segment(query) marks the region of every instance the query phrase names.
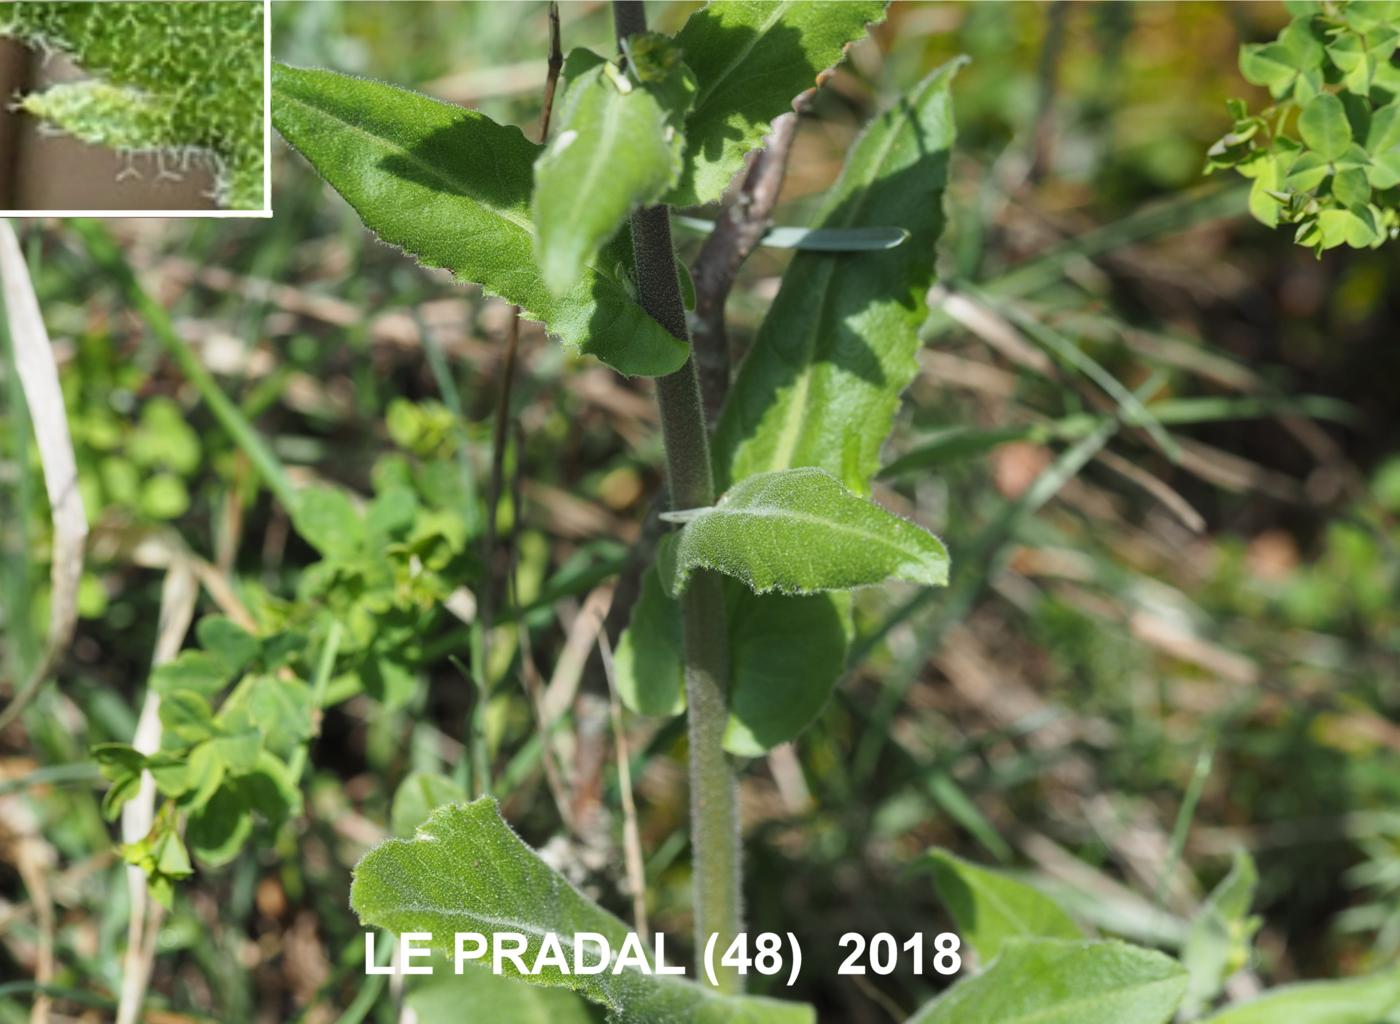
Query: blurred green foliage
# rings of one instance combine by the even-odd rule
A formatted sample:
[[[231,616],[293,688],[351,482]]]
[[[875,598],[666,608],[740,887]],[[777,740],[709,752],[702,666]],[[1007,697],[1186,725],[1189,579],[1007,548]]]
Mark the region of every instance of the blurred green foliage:
[[[1242,99],[1229,101],[1233,128],[1208,150],[1207,171],[1232,168],[1251,180],[1250,212],[1264,224],[1296,223],[1295,242],[1321,252],[1338,246],[1377,247],[1400,232],[1400,68],[1392,59],[1400,43],[1400,4],[1384,0],[1297,0],[1289,5],[1294,18],[1272,43],[1242,45],[1239,65],[1247,81],[1267,88],[1275,104],[1254,115]]]

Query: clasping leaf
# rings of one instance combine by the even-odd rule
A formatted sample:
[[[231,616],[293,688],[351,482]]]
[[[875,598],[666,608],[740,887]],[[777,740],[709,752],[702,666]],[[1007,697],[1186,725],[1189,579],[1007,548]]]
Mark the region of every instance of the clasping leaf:
[[[808,594],[873,585],[893,578],[931,585],[945,585],[948,577],[948,555],[941,541],[929,532],[848,491],[831,473],[813,467],[754,475],[735,485],[714,507],[692,516],[672,543],[662,546],[659,561],[662,578],[671,594],[680,594],[694,569],[711,569],[739,579],[756,593]]]
[[[657,201],[680,177],[684,139],[680,129],[695,92],[694,77],[679,59],[673,43],[650,34],[629,42],[646,63],[625,71],[605,62],[594,65],[567,84],[557,133],[535,163],[532,210],[535,227],[535,252],[546,283],[557,296],[568,292],[634,208]]]
[[[903,392],[916,374],[920,328],[927,316],[926,295],[935,278],[935,248],[944,223],[943,196],[954,132],[950,87],[961,60],[954,60],[931,73],[903,100],[876,118],[850,148],[840,177],[814,219],[813,226],[829,232],[897,226],[910,232],[907,242],[879,252],[799,252],[789,264],[780,288],[734,381],[718,424],[713,448],[716,478],[721,487],[759,472],[814,465],[832,472],[851,490],[867,494]]]
[[[844,666],[850,630],[849,594],[825,593],[810,596],[756,595],[736,580],[726,580],[725,603],[729,634],[730,682],[729,718],[724,737],[725,749],[738,756],[755,757],[800,734],[822,711]],[[642,590],[615,654],[620,695],[627,706],[641,715],[677,715],[686,709],[682,647],[682,625],[678,602],[665,591],[655,565],[643,577]]]

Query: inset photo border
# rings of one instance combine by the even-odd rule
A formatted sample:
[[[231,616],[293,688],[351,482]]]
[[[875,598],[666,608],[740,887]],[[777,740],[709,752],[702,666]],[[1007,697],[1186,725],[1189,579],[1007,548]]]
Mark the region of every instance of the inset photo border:
[[[271,218],[271,0],[20,0],[0,5],[0,217]]]

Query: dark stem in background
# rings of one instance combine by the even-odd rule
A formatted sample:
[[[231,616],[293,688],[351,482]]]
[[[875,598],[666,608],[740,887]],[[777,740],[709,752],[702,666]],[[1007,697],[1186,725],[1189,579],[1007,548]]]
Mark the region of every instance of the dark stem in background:
[[[563,63],[560,16],[558,3],[551,0],[548,10],[548,15],[550,38],[547,77],[542,109],[539,135],[542,143],[547,140],[556,90]]]
[[[694,925],[697,957],[715,933],[721,954],[741,928],[741,887],[736,778],[722,746],[728,715],[728,632],[720,577],[708,572],[697,572],[681,597],[689,743]],[[694,359],[678,371],[656,381],[672,506],[681,509],[712,505],[714,493],[707,435]],[[641,306],[676,338],[687,339],[686,316],[676,271],[668,208],[663,205],[641,209],[631,219],[638,292]],[[647,29],[642,0],[615,0],[613,7],[618,41]],[[722,968],[717,975],[721,990],[737,993],[743,985],[738,974]]]
[[[1040,59],[1037,87],[1037,108],[1033,122],[1030,143],[1030,156],[1026,173],[1026,184],[1031,185],[1038,183],[1050,166],[1053,150],[1055,120],[1054,107],[1058,83],[1059,69],[1064,46],[1066,22],[1069,11],[1068,0],[1054,0],[1047,13],[1047,28]]]
[[[714,426],[728,390],[735,353],[730,350],[724,322],[725,305],[740,266],[758,244],[771,222],[771,215],[781,189],[798,122],[797,111],[775,118],[764,149],[755,153],[739,189],[721,211],[692,268],[696,297],[693,325],[693,346],[707,423]]]
[[[486,674],[490,669],[489,648],[491,631],[494,623],[497,582],[493,569],[497,560],[497,521],[499,505],[504,485],[504,464],[520,335],[520,306],[513,306],[509,323],[507,345],[502,367],[502,376],[493,427],[492,455],[486,503],[486,517],[483,541],[483,559],[485,578],[480,594],[479,613],[481,655],[479,659],[477,702],[484,700],[486,695]],[[558,2],[550,2],[548,12],[550,42],[539,134],[542,143],[547,139],[558,80],[563,62]],[[508,586],[514,575],[513,529],[505,538],[504,578]],[[519,519],[519,505],[517,501],[513,506],[512,524]],[[478,794],[484,792],[479,779],[474,788]],[[559,807],[561,815],[567,814],[567,808]]]
[[[19,112],[11,109],[11,101],[27,90],[31,57],[28,50],[11,39],[0,39],[0,209],[18,209],[20,205],[19,196],[19,181],[21,116]]]

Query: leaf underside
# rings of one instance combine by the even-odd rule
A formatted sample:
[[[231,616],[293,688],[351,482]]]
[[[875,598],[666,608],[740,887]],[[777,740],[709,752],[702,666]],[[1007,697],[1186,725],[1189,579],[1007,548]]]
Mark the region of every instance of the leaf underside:
[[[574,74],[565,87],[555,134],[534,165],[533,213],[536,256],[547,284],[556,295],[568,292],[607,242],[626,226],[626,218],[634,209],[658,201],[681,175],[684,138],[676,129],[684,115],[683,104],[692,97],[693,82],[682,64],[669,71],[668,80],[652,87],[585,50],[575,50],[564,69]],[[669,55],[676,55],[675,48],[661,37],[650,36]]]

